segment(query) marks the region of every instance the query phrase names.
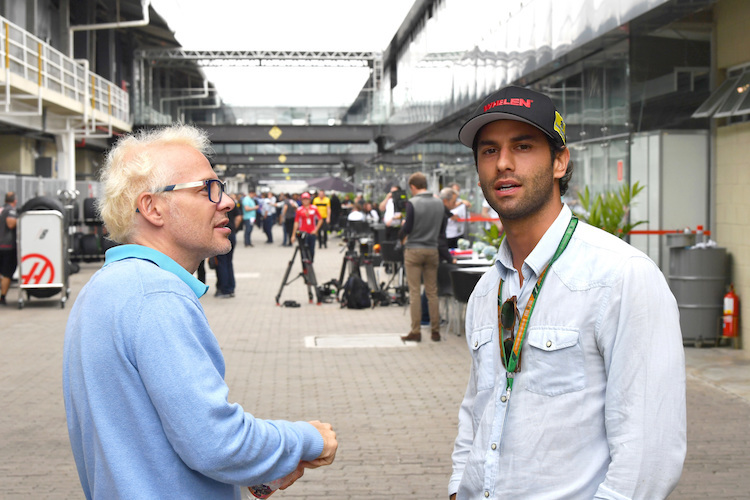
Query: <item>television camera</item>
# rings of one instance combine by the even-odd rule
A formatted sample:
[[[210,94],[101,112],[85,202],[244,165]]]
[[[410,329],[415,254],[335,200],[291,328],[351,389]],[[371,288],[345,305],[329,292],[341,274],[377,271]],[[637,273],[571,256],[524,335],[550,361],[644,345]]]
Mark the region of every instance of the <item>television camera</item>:
[[[406,210],[407,196],[406,192],[404,190],[399,188],[392,192],[391,196],[394,204],[394,212],[403,212]]]
[[[370,292],[372,304],[388,305],[391,301],[382,283],[380,285],[374,268],[382,263],[382,258],[375,252],[375,241],[374,234],[368,222],[364,221],[348,221],[343,236],[346,245],[344,249],[346,252],[343,259],[338,282],[341,291],[350,277],[354,276],[366,282]],[[364,279],[360,271],[364,266],[365,274]]]

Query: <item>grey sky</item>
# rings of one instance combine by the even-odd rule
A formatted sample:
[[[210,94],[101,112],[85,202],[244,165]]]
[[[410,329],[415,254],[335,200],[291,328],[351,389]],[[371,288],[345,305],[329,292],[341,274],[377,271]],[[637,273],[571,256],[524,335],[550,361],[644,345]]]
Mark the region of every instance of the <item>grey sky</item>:
[[[413,4],[413,0],[264,0],[152,0],[153,8],[163,16],[185,49],[200,50],[324,50],[384,51]],[[366,81],[369,72],[363,69],[298,68],[205,68],[205,73],[214,84],[225,102],[237,105],[337,106],[350,104]]]

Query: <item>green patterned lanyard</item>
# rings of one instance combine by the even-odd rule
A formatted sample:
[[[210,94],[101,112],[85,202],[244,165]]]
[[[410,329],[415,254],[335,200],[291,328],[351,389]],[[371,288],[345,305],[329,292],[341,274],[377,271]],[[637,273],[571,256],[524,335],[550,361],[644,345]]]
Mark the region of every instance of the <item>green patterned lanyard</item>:
[[[532,313],[548,271],[551,266],[560,256],[567,246],[573,234],[578,222],[576,217],[572,216],[563,237],[558,246],[552,258],[540,275],[533,289],[519,324],[519,328],[513,344],[509,359],[506,359],[502,336],[503,328],[501,320],[501,311],[503,303],[502,298],[502,293],[503,279],[500,280],[498,292],[498,323],[500,335],[500,349],[502,359],[506,368],[507,384],[507,391],[511,392],[514,378],[514,373],[520,371],[520,355],[526,332]]]

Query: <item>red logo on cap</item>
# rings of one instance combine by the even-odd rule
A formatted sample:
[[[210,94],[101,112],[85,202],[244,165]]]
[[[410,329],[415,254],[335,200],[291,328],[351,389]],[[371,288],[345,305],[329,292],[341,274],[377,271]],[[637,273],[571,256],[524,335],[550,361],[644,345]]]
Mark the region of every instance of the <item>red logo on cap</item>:
[[[533,99],[510,98],[512,99],[501,99],[488,104],[484,106],[484,113],[491,109],[497,106],[520,106],[530,108],[533,102]]]

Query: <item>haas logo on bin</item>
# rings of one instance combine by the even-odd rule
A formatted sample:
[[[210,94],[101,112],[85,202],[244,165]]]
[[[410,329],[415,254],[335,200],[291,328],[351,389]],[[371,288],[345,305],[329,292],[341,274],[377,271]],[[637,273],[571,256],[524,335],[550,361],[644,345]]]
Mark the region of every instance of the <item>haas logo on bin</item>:
[[[23,284],[42,284],[53,283],[55,272],[53,264],[46,256],[39,254],[28,254],[22,257],[23,269],[29,269],[28,272],[22,275],[22,280]]]

